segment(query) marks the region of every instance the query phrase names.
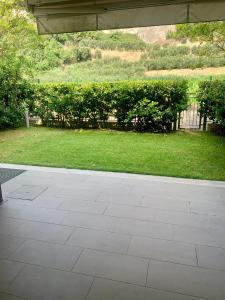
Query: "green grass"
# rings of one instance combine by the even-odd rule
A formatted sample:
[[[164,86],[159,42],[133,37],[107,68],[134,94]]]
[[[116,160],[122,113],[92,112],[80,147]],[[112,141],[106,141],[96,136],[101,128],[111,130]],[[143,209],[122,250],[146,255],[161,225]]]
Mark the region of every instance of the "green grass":
[[[168,134],[159,134],[110,131],[90,130],[66,130],[34,127],[29,129],[24,129],[0,131],[0,162],[49,166],[97,170],[124,172],[193,178],[219,180],[225,180],[225,139],[221,137],[208,133],[196,132],[191,133],[180,132]]]

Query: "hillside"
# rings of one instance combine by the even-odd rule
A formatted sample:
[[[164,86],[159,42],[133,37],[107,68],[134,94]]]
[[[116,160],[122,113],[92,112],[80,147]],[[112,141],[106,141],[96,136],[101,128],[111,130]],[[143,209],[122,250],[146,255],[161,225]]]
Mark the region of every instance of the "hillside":
[[[58,57],[58,64],[48,69],[39,71],[35,78],[43,82],[79,82],[106,81],[161,78],[170,78],[179,77],[219,76],[225,74],[225,57],[217,48],[209,44],[182,44],[177,41],[171,39],[167,39],[168,32],[176,28],[173,26],[160,26],[162,27],[140,28],[108,31],[88,32],[73,34],[56,35],[52,37],[59,47],[57,52],[52,53],[52,57]]]
[[[167,34],[169,31],[173,31],[175,30],[175,26],[173,25],[167,25],[163,26],[159,26],[147,27],[142,27],[127,29],[122,29],[117,31],[119,31],[138,35],[141,39],[147,43],[153,43],[164,44],[166,40]]]

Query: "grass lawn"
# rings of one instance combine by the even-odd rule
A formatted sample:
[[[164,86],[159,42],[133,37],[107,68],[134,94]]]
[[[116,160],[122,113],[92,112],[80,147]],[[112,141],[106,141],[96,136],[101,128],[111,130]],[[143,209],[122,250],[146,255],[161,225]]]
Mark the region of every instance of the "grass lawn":
[[[146,133],[142,134],[130,132],[83,130],[68,130],[35,127],[28,129],[24,129],[0,131],[0,162],[49,166],[85,169],[115,171],[181,177],[220,180],[225,180],[225,139],[209,133],[196,132],[190,133],[180,132],[168,134],[156,134]]]

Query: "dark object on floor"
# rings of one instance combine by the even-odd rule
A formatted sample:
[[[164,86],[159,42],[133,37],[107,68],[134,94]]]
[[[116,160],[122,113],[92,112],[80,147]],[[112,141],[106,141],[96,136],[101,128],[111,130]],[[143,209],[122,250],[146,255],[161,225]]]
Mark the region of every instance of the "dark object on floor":
[[[2,184],[6,182],[23,173],[24,172],[26,171],[24,170],[14,169],[0,168],[0,183]]]
[[[26,171],[24,170],[14,169],[0,168],[0,204],[3,201],[1,185],[2,184],[19,175],[23,173],[24,172]]]

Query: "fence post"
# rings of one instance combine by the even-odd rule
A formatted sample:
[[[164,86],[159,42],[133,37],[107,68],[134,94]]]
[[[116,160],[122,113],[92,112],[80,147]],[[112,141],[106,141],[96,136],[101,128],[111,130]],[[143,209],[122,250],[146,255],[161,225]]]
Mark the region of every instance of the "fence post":
[[[28,110],[25,111],[25,115],[26,127],[29,128],[30,127],[29,120],[29,115]]]
[[[203,131],[206,131],[207,127],[207,116],[204,116],[203,121]]]
[[[177,120],[175,120],[173,124],[173,131],[176,131],[177,127]]]
[[[179,112],[178,117],[178,129],[180,129],[181,117],[181,112]]]
[[[199,128],[201,131],[202,123],[202,114],[200,112],[199,119]]]
[[[2,192],[1,186],[1,182],[0,184],[0,205],[3,201]]]

